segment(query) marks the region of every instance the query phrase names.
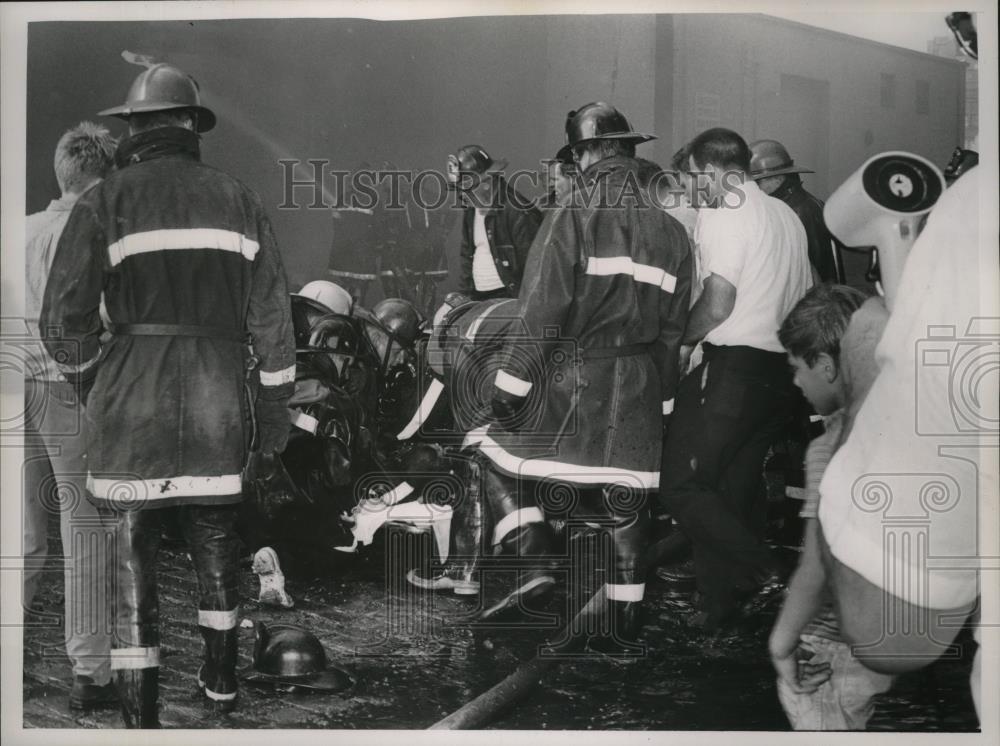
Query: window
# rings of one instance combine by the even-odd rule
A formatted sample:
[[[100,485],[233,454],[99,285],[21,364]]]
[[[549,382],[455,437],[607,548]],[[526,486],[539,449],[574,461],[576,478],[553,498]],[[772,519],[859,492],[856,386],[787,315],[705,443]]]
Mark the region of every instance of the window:
[[[895,75],[883,73],[881,76],[881,106],[884,108],[895,108],[895,90],[896,82]]]
[[[922,80],[916,80],[915,103],[916,114],[928,114],[930,109],[930,86],[928,81]]]

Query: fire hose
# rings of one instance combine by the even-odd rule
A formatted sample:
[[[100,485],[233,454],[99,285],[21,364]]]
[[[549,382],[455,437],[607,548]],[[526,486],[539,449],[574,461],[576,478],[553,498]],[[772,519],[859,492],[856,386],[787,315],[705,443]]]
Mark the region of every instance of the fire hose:
[[[430,726],[431,730],[469,730],[481,728],[525,696],[539,683],[541,679],[561,658],[553,656],[536,655],[531,659],[519,666],[510,675],[457,710]],[[569,624],[567,630],[572,629],[576,621],[594,613],[598,607],[606,601],[605,591],[603,587],[597,591]]]

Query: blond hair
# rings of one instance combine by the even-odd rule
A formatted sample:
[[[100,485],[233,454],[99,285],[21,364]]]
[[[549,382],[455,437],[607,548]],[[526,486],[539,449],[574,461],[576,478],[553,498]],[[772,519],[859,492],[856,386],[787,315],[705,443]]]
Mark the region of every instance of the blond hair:
[[[114,155],[118,142],[105,127],[88,121],[84,121],[64,133],[57,144],[54,160],[55,176],[62,192],[80,192],[96,179],[103,179],[114,167]]]

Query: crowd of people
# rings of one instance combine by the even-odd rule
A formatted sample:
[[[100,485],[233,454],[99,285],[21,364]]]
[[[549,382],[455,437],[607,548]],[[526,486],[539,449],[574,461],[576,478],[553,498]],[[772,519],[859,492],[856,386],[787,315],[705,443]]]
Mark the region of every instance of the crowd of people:
[[[718,127],[699,133],[675,155],[666,183],[659,166],[636,156],[636,146],[651,140],[612,106],[597,101],[568,114],[565,142],[552,162],[552,191],[537,204],[520,197],[502,177],[504,164],[478,145],[463,146],[451,157],[449,174],[467,201],[461,229],[461,301],[449,300],[434,328],[462,319],[477,329],[496,308],[517,333],[496,348],[486,398],[460,426],[461,450],[475,456],[491,532],[480,543],[526,560],[514,589],[484,603],[479,620],[534,612],[555,586],[546,500],[554,483],[572,495],[566,515],[610,536],[611,550],[589,616],[543,646],[543,655],[637,656],[654,517],[667,515],[690,548],[696,603],[685,624],[708,635],[735,623],[752,600],[784,588],[787,574],[765,542],[767,507],[762,475],[769,450],[797,421],[823,418],[823,433],[809,445],[805,464],[804,547],[769,643],[782,703],[794,728],[863,729],[874,695],[891,687],[894,674],[931,661],[973,609],[979,588],[966,572],[933,579],[931,592],[884,588],[879,517],[851,496],[858,476],[918,469],[930,443],[913,437],[914,390],[923,380],[913,352],[927,325],[950,320],[963,330],[988,296],[968,292],[996,262],[982,253],[977,234],[975,168],[944,195],[914,247],[892,308],[845,285],[840,248],[788,151],[775,139],[749,143],[735,131]],[[170,65],[155,65],[138,76],[123,105],[100,113],[125,119],[129,135],[117,143],[103,127],[84,123],[66,133],[56,147],[55,170],[63,195],[28,220],[28,313],[45,345],[28,374],[28,401],[45,400],[42,421],[27,420],[26,443],[40,443],[58,483],[66,561],[66,642],[74,673],[70,707],[87,708],[119,702],[128,727],[157,727],[159,632],[155,571],[163,515],[176,516],[198,574],[198,623],[205,645],[197,681],[209,706],[228,713],[237,703],[239,507],[248,470],[270,469],[289,441],[289,407],[296,381],[294,320],[279,247],[259,197],[233,177],[200,162],[198,137],[216,124],[193,79]],[[25,486],[25,557],[45,558],[42,458]],[[964,494],[996,495],[996,469],[987,449],[965,457],[979,466],[958,476]],[[975,529],[955,511],[934,514],[950,556],[962,556]],[[448,567],[408,579],[426,590],[483,591],[466,566],[460,582]],[[931,636],[886,632],[886,596],[901,605],[892,612],[931,620]],[[437,378],[455,392],[468,371],[457,366]],[[932,395],[921,402],[943,423],[948,399]],[[113,634],[93,633],[102,617],[111,607]],[[30,608],[38,572],[26,573],[25,605]],[[664,200],[664,184],[689,196],[685,202]],[[933,251],[945,232],[956,259]]]

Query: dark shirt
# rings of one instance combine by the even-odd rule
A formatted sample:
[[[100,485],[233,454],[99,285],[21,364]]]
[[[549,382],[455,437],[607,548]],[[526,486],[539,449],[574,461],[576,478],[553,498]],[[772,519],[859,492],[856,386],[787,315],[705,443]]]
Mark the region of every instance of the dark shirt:
[[[825,224],[823,213],[824,203],[804,189],[800,180],[794,177],[786,177],[785,181],[771,196],[780,199],[792,208],[803,224],[806,230],[810,262],[823,282],[844,283],[843,266],[840,255],[840,245],[832,235]]]

